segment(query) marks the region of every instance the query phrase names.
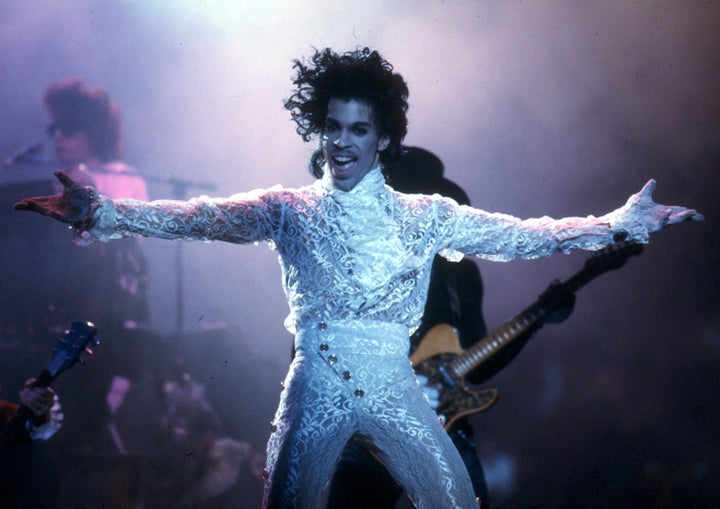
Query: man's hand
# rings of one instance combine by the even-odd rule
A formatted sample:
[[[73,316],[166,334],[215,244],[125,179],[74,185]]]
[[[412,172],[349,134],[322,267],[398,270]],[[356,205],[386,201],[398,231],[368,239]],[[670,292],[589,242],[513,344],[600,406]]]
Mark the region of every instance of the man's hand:
[[[658,204],[653,201],[652,194],[656,185],[656,181],[652,179],[645,184],[641,191],[631,196],[623,207],[616,211],[620,220],[620,226],[625,223],[644,227],[648,234],[659,231],[665,226],[686,221],[704,221],[704,216],[695,210],[679,206],[671,206]]]
[[[420,374],[416,374],[416,378],[420,387],[423,391],[430,405],[433,410],[437,410],[440,404],[441,390],[441,384],[430,384],[427,376]]]
[[[93,211],[93,207],[97,205],[97,192],[91,187],[78,185],[64,171],[56,171],[54,174],[64,187],[63,194],[30,198],[24,199],[14,205],[14,210],[31,210],[67,223],[78,224],[89,219]]]
[[[543,321],[547,323],[560,323],[567,319],[573,311],[575,302],[575,294],[569,291],[559,280],[555,280],[550,285],[539,297],[540,306],[546,311]]]
[[[32,412],[35,418],[47,420],[50,410],[54,403],[55,397],[55,393],[51,388],[33,387],[34,379],[30,379],[25,382],[25,387],[20,391],[19,396],[20,402]]]

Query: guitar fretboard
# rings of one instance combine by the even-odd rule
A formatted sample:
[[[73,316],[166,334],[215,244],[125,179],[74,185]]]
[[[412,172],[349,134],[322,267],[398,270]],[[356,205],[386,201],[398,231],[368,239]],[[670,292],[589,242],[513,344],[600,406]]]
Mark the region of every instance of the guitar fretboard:
[[[547,312],[539,302],[535,303],[481,340],[448,364],[448,368],[455,377],[462,378],[509,343],[538,324]],[[562,284],[566,291],[574,293],[594,278],[607,271],[621,267],[629,256],[641,254],[643,248],[641,244],[632,241],[616,243],[597,252],[587,261],[582,269]]]
[[[449,367],[453,374],[459,377],[464,376],[481,363],[485,361],[520,335],[528,331],[540,321],[546,312],[541,307],[537,302],[491,333],[484,339],[476,343],[463,354],[458,356],[451,362]]]

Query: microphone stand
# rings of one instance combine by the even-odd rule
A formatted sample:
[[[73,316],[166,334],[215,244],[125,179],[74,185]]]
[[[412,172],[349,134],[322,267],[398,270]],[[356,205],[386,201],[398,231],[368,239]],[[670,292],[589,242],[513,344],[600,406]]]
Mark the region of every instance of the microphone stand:
[[[178,336],[181,334],[184,323],[184,291],[183,278],[184,280],[183,266],[182,245],[178,245],[175,252],[174,260],[176,276],[176,308],[175,331]],[[144,176],[145,180],[155,182],[163,183],[171,186],[173,199],[180,200],[186,199],[187,191],[190,188],[204,189],[209,191],[217,188],[214,184],[171,177]]]

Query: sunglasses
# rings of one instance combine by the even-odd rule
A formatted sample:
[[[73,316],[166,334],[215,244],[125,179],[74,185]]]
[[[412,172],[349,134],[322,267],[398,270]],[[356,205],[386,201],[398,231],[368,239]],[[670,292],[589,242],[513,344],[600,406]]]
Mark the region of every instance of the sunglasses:
[[[57,122],[52,122],[47,126],[46,130],[48,137],[53,137],[58,130],[62,132],[63,135],[68,136],[72,136],[83,130],[78,126],[64,124]]]

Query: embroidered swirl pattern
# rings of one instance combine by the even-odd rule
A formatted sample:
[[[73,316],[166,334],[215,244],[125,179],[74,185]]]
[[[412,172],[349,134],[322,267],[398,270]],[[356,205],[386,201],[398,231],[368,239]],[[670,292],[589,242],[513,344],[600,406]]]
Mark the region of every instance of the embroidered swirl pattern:
[[[136,236],[223,241],[242,244],[266,242],[277,251],[282,269],[282,283],[291,309],[285,326],[296,334],[297,355],[289,370],[268,447],[267,507],[315,508],[345,442],[352,437],[376,451],[419,508],[476,507],[462,461],[417,386],[407,357],[409,333],[419,324],[427,292],[432,261],[436,252],[454,260],[466,254],[493,260],[532,258],[577,248],[594,249],[610,244],[613,233],[607,218],[521,219],[471,208],[439,196],[403,195],[385,186],[381,172],[376,168],[348,193],[335,189],[326,179],[298,189],[270,188],[222,198],[199,197],[188,201],[160,201],[104,200],[96,211],[90,235],[99,240]]]
[[[234,195],[228,198],[196,198],[186,202],[162,200],[149,203],[126,200],[105,201],[96,213],[95,227],[88,232],[99,240],[136,236],[147,236],[171,239],[217,240],[235,243],[257,243],[265,241],[278,252],[282,271],[282,281],[291,312],[285,325],[294,333],[296,324],[306,319],[367,319],[405,324],[412,329],[418,325],[426,295],[432,258],[438,252],[450,259],[458,259],[463,254],[504,262],[517,257],[534,258],[577,248],[598,249],[612,242],[612,232],[607,221],[592,217],[554,220],[546,217],[526,220],[458,205],[452,200],[438,196],[404,195],[385,187],[380,171],[373,171],[349,193],[330,189],[323,180],[299,189],[272,188]]]

